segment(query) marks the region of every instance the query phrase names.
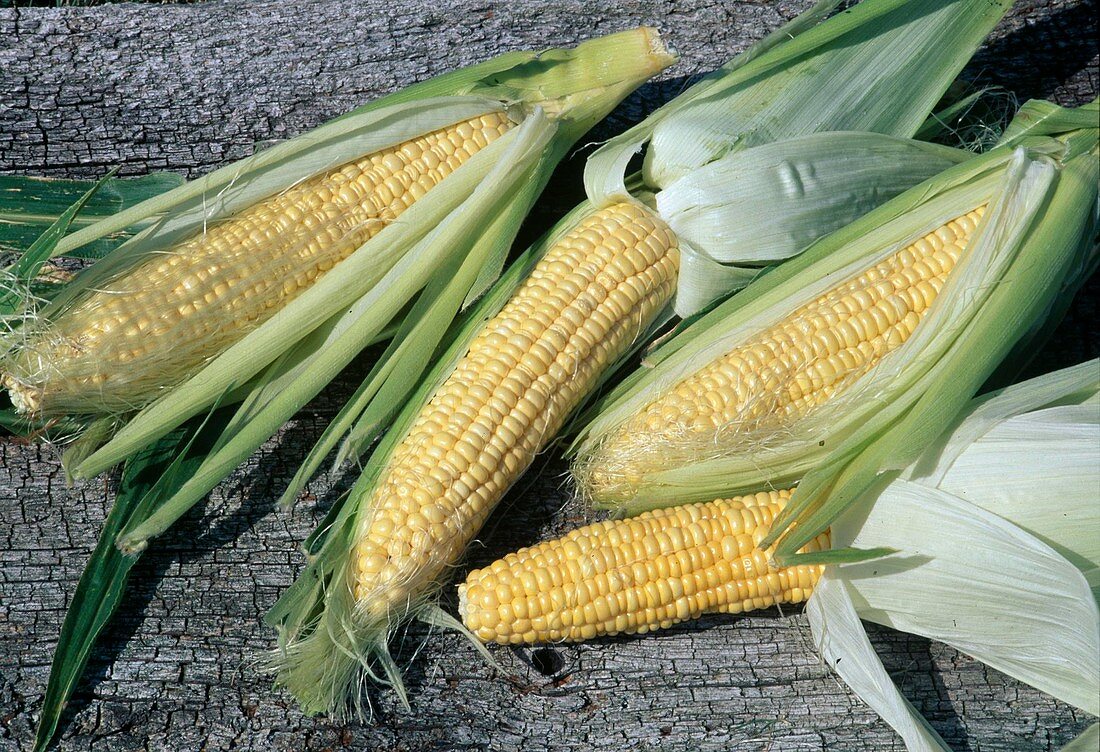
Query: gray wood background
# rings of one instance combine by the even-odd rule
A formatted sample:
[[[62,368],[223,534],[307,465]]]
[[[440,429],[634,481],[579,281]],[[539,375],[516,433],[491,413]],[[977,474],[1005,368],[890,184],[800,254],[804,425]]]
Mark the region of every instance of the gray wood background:
[[[387,692],[376,693],[373,723],[343,725],[305,717],[255,666],[274,638],[258,621],[303,564],[296,547],[348,479],[319,481],[292,514],[275,513],[272,501],[338,404],[322,397],[148,552],[134,573],[129,595],[93,660],[64,723],[63,750],[822,750],[901,750],[898,737],[819,663],[799,609],[710,618],[645,638],[609,639],[582,646],[494,651],[511,676],[496,675],[457,637],[411,629],[404,641],[413,712],[402,711]],[[125,175],[168,169],[193,175],[251,152],[257,143],[296,134],[381,93],[507,49],[557,45],[642,23],[658,25],[684,56],[679,65],[637,93],[592,135],[603,138],[675,95],[692,75],[709,70],[809,3],[628,0],[607,3],[467,0],[452,3],[300,0],[292,4],[247,0],[183,5],[117,5],[78,9],[0,9],[0,172],[96,177],[117,164]],[[112,479],[65,487],[56,449],[0,438],[0,751],[27,748],[66,604],[109,506]],[[943,645],[882,629],[871,629],[872,640],[903,691],[957,750],[1054,750],[1085,728],[1092,719]],[[1022,99],[1040,96],[1075,105],[1097,96],[1094,2],[1021,1],[967,72],[978,83],[1005,85]],[[563,466],[551,450],[496,514],[470,557],[474,566],[584,519],[562,485]],[[1044,371],[1097,354],[1095,285],[1090,285],[1032,371]],[[529,239],[576,199],[583,154],[566,161],[525,234]],[[346,395],[353,385],[354,367],[333,390]]]

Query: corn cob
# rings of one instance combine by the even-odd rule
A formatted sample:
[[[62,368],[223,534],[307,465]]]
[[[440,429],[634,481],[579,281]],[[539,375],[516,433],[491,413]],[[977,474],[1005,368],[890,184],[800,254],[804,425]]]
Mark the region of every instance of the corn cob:
[[[398,216],[465,161],[516,125],[505,112],[494,110],[347,163],[304,181],[145,260],[101,289],[94,290],[26,343],[2,379],[18,409],[28,414],[52,416],[94,409],[124,412],[144,405],[273,315]],[[85,398],[89,390],[99,396],[93,404]]]
[[[628,499],[646,474],[669,463],[704,455],[714,446],[728,452],[757,443],[765,447],[768,438],[830,400],[842,398],[844,390],[906,342],[924,319],[980,223],[985,207],[981,205],[929,233],[793,311],[765,330],[750,335],[728,352],[697,369],[609,434],[576,471],[582,489],[591,499]]]
[[[772,550],[759,548],[772,522],[791,496],[784,490],[651,511],[634,518],[601,522],[576,529],[562,538],[523,549],[470,574],[459,588],[459,611],[467,628],[482,641],[515,644],[589,640],[604,635],[645,633],[710,613],[737,613],[807,600],[824,566],[806,565],[779,568],[772,559]],[[805,548],[807,552],[829,549],[829,533],[821,534]]]
[[[675,238],[662,221],[637,204],[623,202],[591,214],[550,249],[512,299],[470,344],[469,350],[423,410],[393,454],[372,495],[355,550],[354,585],[356,599],[378,617],[421,597],[443,569],[459,556],[497,502],[553,436],[608,363],[618,358],[673,295],[678,256]]]

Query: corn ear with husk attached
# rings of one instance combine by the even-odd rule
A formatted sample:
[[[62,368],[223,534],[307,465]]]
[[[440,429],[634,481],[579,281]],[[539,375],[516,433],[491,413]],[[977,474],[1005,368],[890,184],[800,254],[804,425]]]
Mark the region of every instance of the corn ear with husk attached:
[[[679,202],[673,212],[685,230],[753,275],[770,262],[798,252],[813,236],[811,228],[834,208],[847,220],[928,175],[968,157],[954,150],[906,142],[1004,8],[983,3],[952,3],[949,14],[931,13],[889,0],[874,0],[821,24],[832,2],[817,7],[684,96],[685,101],[723,100],[713,81],[734,81],[727,90],[753,93],[756,102],[776,96],[775,75],[785,110],[823,128],[880,130],[879,134],[836,133],[816,138],[813,127],[776,118],[773,131],[738,149],[727,143],[685,174],[678,193],[673,179],[619,178],[625,190],[580,206],[522,258],[451,339],[451,345],[375,449],[355,487],[306,545],[312,557],[309,568],[268,616],[280,632],[281,652],[273,663],[279,679],[309,712],[330,711],[342,716],[360,709],[362,679],[385,679],[405,698],[398,670],[388,652],[388,638],[408,616],[462,629],[433,603],[440,581],[506,491],[561,428],[565,419],[670,310],[683,243],[660,213],[660,189]],[[343,432],[353,444],[345,456],[359,455],[393,413],[378,402],[387,387],[372,374],[308,461],[302,481]],[[730,240],[705,229],[737,216],[759,222],[742,195],[757,187],[784,201],[768,250],[738,254],[734,246],[754,247],[751,231]],[[789,86],[859,67],[860,54],[877,62],[883,79],[899,74],[905,82],[884,92],[853,85],[846,98],[850,106],[837,111],[832,87],[826,101],[809,94],[814,86]],[[965,30],[929,57],[897,42],[929,24],[945,33],[955,25]],[[716,188],[731,174],[748,175],[748,188],[723,194]],[[785,176],[796,175],[804,203],[775,187]],[[905,62],[908,54],[929,67],[918,77]],[[829,188],[837,185],[854,198],[838,205]],[[788,153],[764,143],[786,137]],[[809,44],[801,39],[811,28],[820,30]],[[841,167],[845,162],[861,167],[851,175]],[[691,198],[712,191],[713,201]],[[694,133],[681,136],[690,146]]]
[[[362,511],[359,504],[344,501],[333,506],[326,517],[302,545],[309,559],[306,569],[269,612],[264,621],[279,631],[280,648],[272,666],[278,673],[277,682],[289,689],[308,713],[328,712],[343,715],[364,712],[358,686],[363,677],[390,683],[407,704],[400,672],[388,652],[387,643],[398,622],[381,629],[363,629],[349,570]],[[495,286],[469,309],[450,336],[448,346],[403,407],[370,456],[348,498],[352,502],[370,492],[385,469],[389,459],[427,401],[465,353],[469,344],[488,320],[501,310],[538,260],[545,246],[557,241],[564,233],[553,231],[509,266]],[[576,221],[584,212],[576,211],[566,219]]]
[[[944,642],[1024,682],[1094,715],[1100,713],[1100,613],[1097,609],[1095,574],[1100,564],[1100,513],[1095,496],[1100,477],[1100,361],[1095,360],[1019,384],[973,401],[935,443],[885,489],[867,495],[832,526],[837,545],[892,547],[897,553],[874,561],[827,567],[807,607],[814,639],[826,662],[900,734],[909,750],[946,751],[947,745],[897,690],[868,640],[860,618]]]
[[[697,320],[648,355],[646,365],[600,402],[575,444],[573,473],[583,494],[598,505],[626,512],[802,483],[772,531],[773,540],[794,520],[800,524],[776,549],[782,563],[816,535],[881,472],[906,466],[940,431],[1011,350],[1050,310],[1067,279],[1091,269],[1096,206],[1096,130],[1078,127],[1088,107],[1047,124],[1072,129],[1060,139],[1035,132],[1011,135],[1005,145],[944,172],[824,239]]]

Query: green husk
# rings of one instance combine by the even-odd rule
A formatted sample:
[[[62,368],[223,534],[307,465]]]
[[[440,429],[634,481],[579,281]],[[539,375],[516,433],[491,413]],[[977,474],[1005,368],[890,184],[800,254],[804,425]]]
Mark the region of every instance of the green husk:
[[[840,131],[797,137],[738,151],[676,179],[655,195],[656,210],[680,239],[681,264],[675,309],[684,318],[701,310],[717,299],[750,283],[764,268],[796,255],[819,237],[838,229],[901,192],[973,156],[970,152],[874,133]]]
[[[732,151],[764,143],[823,131],[858,130],[907,137],[917,132],[957,74],[1011,3],[1003,2],[952,2],[912,3],[899,0],[860,3],[824,23],[819,23],[837,3],[822,3],[774,34],[747,60],[737,59],[703,80],[638,125],[610,141],[590,158],[585,173],[586,192],[597,206],[630,195],[623,182],[626,165],[644,144],[650,143],[643,169],[647,184],[661,186]]]

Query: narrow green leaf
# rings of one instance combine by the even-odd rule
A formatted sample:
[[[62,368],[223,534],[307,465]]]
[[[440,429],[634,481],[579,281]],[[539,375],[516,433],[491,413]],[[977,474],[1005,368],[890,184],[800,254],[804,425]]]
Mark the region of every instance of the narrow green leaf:
[[[54,655],[34,744],[36,752],[46,749],[56,733],[60,719],[90,657],[97,640],[121,602],[130,573],[139,557],[124,555],[115,545],[116,536],[128,525],[141,519],[192,472],[214,441],[224,423],[224,417],[216,415],[211,418],[195,421],[132,457],[124,468],[118,494],[105,522],[94,550],[80,578],[68,608]]]
[[[116,416],[107,416],[84,423],[76,439],[66,445],[62,458],[62,466],[65,471],[67,479],[72,480],[72,468],[78,465],[81,461],[109,439],[118,426],[119,420]]]
[[[20,437],[29,438],[37,438],[47,434],[63,436],[71,436],[83,429],[83,424],[77,421],[69,419],[46,420],[38,419],[29,419],[24,415],[18,413],[11,407],[0,408],[0,428]]]
[[[77,180],[16,175],[0,175],[0,254],[9,252],[19,254],[27,250],[40,234],[95,185],[97,181]],[[163,172],[130,178],[114,177],[106,180],[93,197],[86,202],[79,215],[72,220],[71,227],[83,227],[179,186],[184,182],[183,177],[174,173]],[[88,258],[100,258],[145,227],[138,223],[84,247],[72,255]]]
[[[0,272],[0,320],[11,316],[21,310],[26,304],[26,291],[43,266],[53,254],[57,246],[77,215],[114,173],[112,170],[108,175],[95,183],[54,221],[49,226],[13,264]]]
[[[882,558],[897,553],[897,549],[885,546],[870,548],[849,547],[837,548],[811,553],[799,553],[784,559],[784,566],[845,564],[865,562]]]

